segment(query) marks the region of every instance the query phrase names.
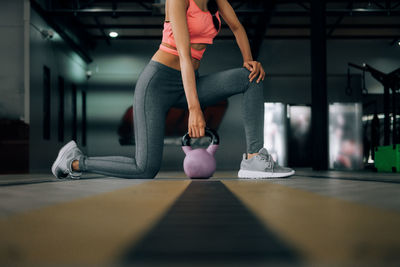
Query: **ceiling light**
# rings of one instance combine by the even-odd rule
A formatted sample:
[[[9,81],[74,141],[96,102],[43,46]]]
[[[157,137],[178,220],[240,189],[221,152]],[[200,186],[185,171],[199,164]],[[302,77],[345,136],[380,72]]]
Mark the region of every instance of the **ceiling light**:
[[[112,38],[116,38],[118,35],[118,33],[113,31],[109,33],[109,36]]]
[[[400,41],[399,39],[398,44],[400,47]]]

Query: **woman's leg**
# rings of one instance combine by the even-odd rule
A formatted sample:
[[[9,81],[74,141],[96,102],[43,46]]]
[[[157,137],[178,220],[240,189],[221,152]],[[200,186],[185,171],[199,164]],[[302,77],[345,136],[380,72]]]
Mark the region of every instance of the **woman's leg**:
[[[197,81],[197,87],[200,103],[203,107],[215,104],[228,97],[239,93],[243,93],[242,112],[246,137],[247,151],[250,154],[258,153],[255,157],[247,158],[244,153],[240,166],[238,174],[238,178],[270,178],[287,177],[292,175],[296,172],[290,168],[282,167],[275,163],[263,145],[264,111],[263,82],[257,83],[256,81],[250,82],[248,77],[251,72],[244,68],[237,68],[199,77]],[[181,97],[179,101],[176,105],[185,107],[186,103],[184,98]]]
[[[174,81],[181,76],[172,75],[161,66],[153,61],[150,61],[139,77],[136,86],[134,98],[134,126],[136,150],[135,158],[131,158],[118,156],[106,157],[82,157],[79,163],[79,170],[117,177],[142,179],[149,178],[154,178],[160,169],[163,151],[166,113],[173,102],[175,102],[179,95],[179,89],[171,88],[175,83],[179,85],[179,81]]]
[[[203,76],[197,77],[197,90],[200,103],[202,107],[213,105],[233,95],[241,93],[243,94],[242,103],[242,114],[246,137],[247,153],[257,153],[263,146],[264,111],[263,82],[257,83],[255,79],[251,83],[248,77],[251,72],[244,68],[235,68]],[[175,106],[186,107],[186,100],[183,95]]]

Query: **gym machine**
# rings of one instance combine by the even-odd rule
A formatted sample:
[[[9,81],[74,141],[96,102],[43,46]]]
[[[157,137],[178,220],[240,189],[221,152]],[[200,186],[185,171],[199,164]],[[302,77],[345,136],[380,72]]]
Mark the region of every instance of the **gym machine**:
[[[397,109],[396,96],[397,92],[400,88],[400,68],[397,69],[389,73],[384,73],[376,69],[365,63],[361,66],[352,63],[348,63],[349,66],[363,71],[363,77],[365,77],[365,72],[369,72],[372,76],[374,78],[382,84],[384,88],[384,146],[376,147],[375,150],[375,166],[378,171],[385,171],[400,172],[400,144],[399,135],[397,131]],[[390,98],[390,91],[391,89],[392,107],[392,143],[390,146],[390,116],[389,112]],[[364,81],[364,88],[365,86],[365,79]]]

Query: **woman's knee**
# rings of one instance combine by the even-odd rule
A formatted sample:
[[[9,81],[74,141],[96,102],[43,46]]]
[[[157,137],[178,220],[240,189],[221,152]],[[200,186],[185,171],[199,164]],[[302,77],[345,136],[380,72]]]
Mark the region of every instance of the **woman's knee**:
[[[251,72],[247,69],[243,67],[241,68],[237,68],[233,69],[233,74],[232,72],[233,77],[236,77],[245,82],[248,82],[249,80],[249,76]]]
[[[246,70],[241,72],[246,74],[244,76],[243,78],[245,85],[244,91],[242,92],[250,91],[248,90],[252,91],[256,90],[257,91],[263,91],[264,89],[264,83],[261,79],[258,83],[257,81],[259,77],[258,76],[254,77],[252,81],[251,82],[249,76],[251,72],[249,70],[245,69]]]
[[[249,74],[252,72],[245,68],[237,68],[235,69],[234,70],[234,77],[238,77],[245,85],[246,89],[247,89],[250,87],[256,87],[263,88],[263,81],[261,80],[257,83],[258,76],[254,78],[252,82],[250,82]]]
[[[122,175],[120,176],[122,177],[130,179],[153,179],[158,173],[160,169],[160,166],[154,165],[150,165],[141,168],[139,167],[126,172]]]
[[[151,179],[155,178],[155,177],[158,173],[160,169],[160,166],[156,165],[148,165],[144,170],[142,175],[143,177],[143,179]]]

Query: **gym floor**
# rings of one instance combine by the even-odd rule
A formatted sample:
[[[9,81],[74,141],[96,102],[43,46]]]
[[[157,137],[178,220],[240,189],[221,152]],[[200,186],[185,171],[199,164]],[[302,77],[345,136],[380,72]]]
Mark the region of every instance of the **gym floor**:
[[[282,264],[290,266],[319,265],[371,266],[400,264],[400,176],[396,174],[387,174],[363,172],[317,172],[306,169],[299,169],[294,177],[283,179],[259,180],[241,180],[236,178],[236,172],[217,172],[210,180],[189,180],[180,172],[162,172],[153,180],[132,180],[89,175],[80,180],[56,180],[48,175],[0,175],[0,263],[14,265],[136,265],[184,265],[201,266]]]

